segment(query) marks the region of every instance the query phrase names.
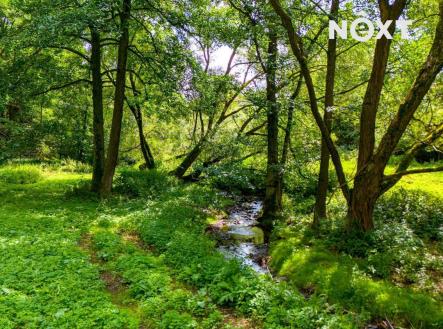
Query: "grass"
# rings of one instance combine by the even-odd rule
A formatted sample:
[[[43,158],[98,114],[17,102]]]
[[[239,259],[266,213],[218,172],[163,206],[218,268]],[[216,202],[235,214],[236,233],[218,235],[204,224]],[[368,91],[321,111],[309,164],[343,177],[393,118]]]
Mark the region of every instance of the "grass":
[[[34,166],[30,165],[20,164],[22,165],[17,165],[5,167],[0,169],[0,181],[11,184],[32,184],[37,182],[42,179],[42,174],[40,169]]]
[[[64,194],[66,189],[86,177],[81,175],[65,174],[50,177],[32,185],[15,185],[1,184],[0,189],[1,202],[0,207],[0,328],[87,328],[98,327],[117,328],[137,328],[137,319],[112,304],[110,297],[105,292],[103,283],[99,278],[98,268],[89,262],[88,256],[78,248],[77,241],[97,215],[97,206],[96,202],[74,199],[65,199]]]
[[[370,265],[381,271],[384,265],[370,259],[370,255],[352,256],[347,245],[342,246],[344,251],[331,249],[331,245],[340,245],[333,241],[329,244],[306,233],[304,223],[284,229],[272,250],[273,266],[289,282],[276,282],[242,267],[238,262],[226,259],[216,250],[214,241],[205,233],[208,223],[231,202],[209,187],[193,184],[184,185],[160,171],[143,172],[127,171],[120,173],[115,186],[117,194],[107,202],[100,202],[81,188],[90,176],[58,168],[55,172],[47,166],[40,181],[30,184],[0,184],[0,286],[0,328],[201,328],[301,328],[362,328],[366,322],[387,318],[397,324],[425,328],[437,327],[441,317],[441,303],[426,289],[401,288],[393,284],[389,276],[375,278],[368,269]],[[424,231],[421,224],[413,227],[414,216],[412,212],[403,225],[389,224],[383,231],[394,235],[395,242],[406,234],[403,228],[425,243],[434,238],[438,219]],[[407,244],[400,242],[389,246],[397,253]],[[392,198],[392,204],[387,203],[383,212],[388,213],[399,201]],[[328,235],[330,239],[343,240],[333,229]],[[431,209],[419,207],[413,211],[432,214]],[[411,255],[415,245],[411,239],[406,254]],[[371,245],[378,245],[387,238],[383,236]],[[398,232],[388,231],[388,226],[400,228]],[[399,259],[411,265],[408,257]],[[386,255],[386,251],[380,250],[376,253]],[[439,246],[433,252],[440,254]]]
[[[289,289],[285,283],[277,283],[243,268],[235,261],[229,261],[216,251],[214,243],[205,231],[209,214],[223,208],[229,202],[207,187],[179,184],[161,173],[141,174],[143,180],[163,183],[147,189],[131,174],[121,176],[116,187],[131,195],[118,195],[103,203],[89,196],[84,197],[79,188],[89,176],[59,171],[46,171],[42,181],[29,185],[3,184],[0,188],[0,196],[3,201],[0,206],[0,315],[2,328],[139,328],[282,328],[358,328],[364,320],[358,314],[347,313],[339,307],[331,308],[321,297],[307,301],[298,291]]]
[[[343,227],[345,212],[344,202],[337,191],[329,201],[328,207],[330,219],[324,222],[320,232],[314,233],[308,228],[312,218],[310,211],[303,210],[293,215],[290,224],[281,224],[271,251],[272,261],[271,265],[280,275],[288,278],[289,282],[298,288],[311,293],[327,295],[330,302],[362,314],[366,312],[373,321],[387,319],[402,327],[425,328],[439,328],[443,326],[443,293],[442,289],[443,265],[443,207],[443,172],[406,176],[390,191],[378,201],[376,212],[376,230],[370,234],[363,236],[353,236],[346,233]],[[349,178],[355,172],[355,161],[344,161],[344,168]],[[387,173],[393,172],[396,168],[393,164],[388,166]],[[426,167],[414,163],[411,168]],[[437,164],[428,164],[433,167]]]
[[[363,259],[355,259],[345,254],[333,253],[316,240],[303,238],[298,232],[288,231],[283,233],[282,240],[274,244],[271,252],[273,268],[277,270],[279,275],[287,277],[291,283],[301,289],[313,291],[319,294],[325,294],[331,302],[360,313],[368,312],[374,320],[388,319],[397,325],[418,328],[440,328],[443,323],[442,303],[436,300],[432,295],[415,291],[409,288],[401,288],[394,285],[387,280],[374,279],[360,268],[365,266]]]
[[[419,190],[439,198],[443,198],[443,172],[438,172],[434,173],[428,173],[409,175],[404,176],[396,185],[394,189],[403,188],[407,190]],[[348,177],[354,177],[356,170],[356,160],[343,160],[343,167]],[[442,166],[443,162],[430,163],[426,164],[419,164],[414,161],[408,169],[413,169]],[[393,174],[396,168],[395,162],[397,160],[395,159],[386,167],[385,174]]]

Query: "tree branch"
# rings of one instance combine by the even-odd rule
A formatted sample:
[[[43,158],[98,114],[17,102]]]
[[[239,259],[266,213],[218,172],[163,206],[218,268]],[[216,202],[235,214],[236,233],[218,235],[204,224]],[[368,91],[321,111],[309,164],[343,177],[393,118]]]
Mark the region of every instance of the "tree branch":
[[[92,82],[92,81],[85,79],[77,79],[79,80],[72,81],[68,83],[58,86],[54,86],[44,91],[33,94],[30,96],[37,96],[48,93],[49,92],[59,90],[64,88],[69,87],[76,84],[84,82],[87,83],[91,84]]]
[[[428,168],[416,169],[403,171],[390,175],[384,176],[384,180],[387,181],[392,180],[396,180],[406,175],[416,174],[427,173],[438,172],[443,171],[443,166],[439,166],[441,167]]]
[[[77,50],[70,47],[64,46],[48,46],[48,48],[56,49],[60,49],[65,50],[74,54],[80,57],[88,62],[90,62],[91,61],[89,57],[83,53]]]
[[[311,111],[320,130],[323,138],[327,146],[336,171],[338,180],[343,194],[349,205],[350,201],[350,191],[344,172],[339,153],[332,139],[319,111],[315,89],[311,74],[304,54],[302,48],[302,43],[299,36],[296,33],[291,18],[281,5],[280,0],[270,0],[271,5],[276,13],[280,18],[283,26],[286,30],[288,35],[289,41],[292,51],[299,62],[301,71],[305,81],[306,86],[308,90]]]
[[[440,0],[440,17],[432,47],[425,62],[422,67],[414,83],[404,101],[399,107],[395,117],[391,122],[386,132],[383,137],[375,154],[375,158],[386,164],[400,139],[403,135],[413,116],[427,93],[431,87],[435,79],[443,68],[443,0]]]

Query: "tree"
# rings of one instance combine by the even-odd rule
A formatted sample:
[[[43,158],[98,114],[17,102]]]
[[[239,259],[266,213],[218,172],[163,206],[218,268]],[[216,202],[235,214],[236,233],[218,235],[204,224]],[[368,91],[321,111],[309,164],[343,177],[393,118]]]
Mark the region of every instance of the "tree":
[[[119,43],[117,59],[117,70],[114,100],[114,106],[111,129],[105,165],[102,179],[102,183],[100,187],[100,195],[103,197],[107,197],[111,192],[113,179],[118,159],[122,121],[125,98],[126,78],[127,63],[129,42],[129,25],[131,10],[131,0],[123,0],[121,10],[119,14],[121,34],[119,38]]]
[[[319,225],[320,219],[326,217],[326,201],[329,182],[329,152],[325,142],[322,138],[321,147],[320,167],[316,195],[316,200],[314,208],[314,213],[313,226],[315,227]],[[323,120],[328,131],[330,134],[332,119],[332,108],[334,105],[334,93],[335,77],[337,54],[336,55],[337,42],[335,38],[329,40],[327,52],[327,68],[326,77],[325,100],[325,107]],[[331,0],[330,19],[336,20],[339,9],[339,0]]]
[[[136,121],[137,125],[140,144],[140,148],[145,162],[141,167],[151,169],[155,168],[155,161],[149,145],[144,134],[143,121],[143,117],[142,110],[140,106],[137,102],[134,103],[128,102],[128,106],[130,109]],[[134,97],[136,97],[141,93],[137,89],[134,75],[131,71],[129,75],[131,88]]]
[[[93,111],[93,142],[94,146],[93,159],[93,172],[91,186],[92,190],[98,192],[100,187],[104,168],[105,155],[104,150],[103,86],[102,75],[102,42],[100,34],[109,13],[104,7],[105,1],[93,1],[82,4],[75,2],[67,9],[65,4],[55,1],[50,0],[42,2],[17,3],[17,12],[26,14],[29,19],[24,20],[21,24],[22,29],[17,36],[22,48],[34,48],[39,50],[43,49],[47,51],[63,52],[80,60],[77,70],[73,70],[76,74],[81,73],[88,76],[77,78],[68,76],[66,80],[50,86],[43,90],[34,91],[33,95],[37,96],[86,83],[91,86]],[[83,64],[87,64],[88,70],[83,70]],[[90,44],[89,49],[84,44]],[[92,81],[88,78],[90,73]],[[53,20],[48,20],[48,15]],[[85,50],[91,50],[89,54]],[[87,33],[89,30],[89,38]]]
[[[375,148],[375,122],[384,81],[389,54],[392,41],[384,36],[378,40],[375,48],[371,76],[367,86],[361,113],[360,124],[360,139],[357,172],[353,180],[353,189],[349,188],[337,148],[329,135],[329,131],[318,110],[316,91],[303,49],[303,42],[294,27],[290,16],[282,6],[279,0],[270,0],[271,5],[279,17],[287,33],[291,49],[300,64],[301,69],[308,91],[311,111],[327,146],[335,168],[341,189],[346,200],[348,209],[348,227],[366,231],[370,230],[374,227],[373,212],[377,199],[387,190],[386,181],[392,182],[392,177],[383,175],[385,168],[397,145],[427,92],[431,87],[438,73],[442,70],[443,64],[443,1],[439,1],[439,18],[433,43],[428,55],[407,95],[390,123],[377,148]],[[398,19],[405,9],[407,1],[403,0],[397,0],[392,4],[385,0],[379,0],[379,8],[382,22]],[[397,174],[397,177],[416,172],[407,170]],[[391,24],[389,31],[393,35],[395,31],[395,24]],[[441,169],[439,168],[424,170],[419,172],[429,172]]]
[[[277,65],[277,36],[272,27],[269,27],[268,40],[268,55],[266,69],[266,73],[267,129],[267,164],[266,187],[263,214],[260,225],[264,226],[266,233],[272,229],[272,222],[282,209],[282,170],[279,159],[279,142],[278,135],[279,129],[278,125],[279,117],[279,112],[276,93],[277,93],[276,75]]]
[[[90,27],[91,37],[91,50],[90,63],[92,75],[92,88],[93,110],[94,151],[93,160],[93,173],[92,177],[91,190],[99,193],[104,171],[105,154],[104,143],[104,128],[103,105],[103,87],[101,65],[101,47],[100,32],[93,26]]]

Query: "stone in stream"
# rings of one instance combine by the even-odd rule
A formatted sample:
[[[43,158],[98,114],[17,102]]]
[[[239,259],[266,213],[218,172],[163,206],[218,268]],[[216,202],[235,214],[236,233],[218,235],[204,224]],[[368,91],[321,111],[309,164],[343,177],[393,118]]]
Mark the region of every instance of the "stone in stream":
[[[264,243],[264,233],[262,229],[254,226],[255,227],[233,227],[227,232],[233,240],[241,241],[246,242],[252,242],[255,244],[259,245]]]
[[[230,213],[226,218],[217,222],[212,225],[212,230],[218,238],[219,244],[218,249],[228,258],[233,258],[237,259],[244,265],[259,273],[265,274],[269,273],[267,266],[267,246],[264,242],[264,233],[262,229],[256,225],[258,224],[257,219],[262,208],[262,203],[258,200],[254,201],[243,202],[231,208]]]

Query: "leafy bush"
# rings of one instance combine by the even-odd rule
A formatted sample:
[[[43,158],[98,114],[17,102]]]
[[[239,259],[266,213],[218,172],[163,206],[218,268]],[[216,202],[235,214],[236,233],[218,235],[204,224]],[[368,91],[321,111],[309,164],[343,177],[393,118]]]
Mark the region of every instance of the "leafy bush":
[[[90,173],[92,172],[92,168],[90,164],[67,158],[69,159],[62,159],[60,163],[60,167],[63,172],[82,173]]]
[[[419,191],[408,191],[400,189],[384,197],[378,203],[375,212],[375,216],[380,223],[395,224],[400,224],[405,223],[418,237],[428,240],[439,241],[443,241],[443,205],[440,199]]]
[[[12,166],[8,166],[0,169],[0,181],[12,184],[31,184],[36,183],[43,178],[40,170],[38,167],[30,165],[14,165]]]
[[[231,164],[227,165],[221,165],[208,168],[205,171],[208,176],[210,184],[222,190],[237,191],[246,194],[256,194],[264,191],[264,173],[256,171],[250,168],[246,168],[240,164]]]
[[[205,294],[193,293],[180,286],[179,282],[174,282],[170,274],[170,270],[165,265],[163,261],[164,257],[147,253],[141,250],[135,245],[125,242],[118,234],[107,231],[98,231],[93,238],[96,255],[101,257],[106,263],[106,268],[119,276],[127,288],[130,298],[134,298],[142,303],[141,312],[144,322],[155,328],[219,328],[222,322],[221,314],[216,311],[216,307]]]
[[[81,180],[79,181],[74,185],[69,186],[65,193],[65,197],[68,199],[75,198],[83,200],[98,201],[99,199],[99,195],[91,190],[91,182],[92,181],[84,179],[86,180]]]
[[[135,197],[154,198],[170,189],[177,184],[176,180],[165,172],[158,170],[136,171],[137,170],[126,169],[118,173],[114,183],[114,191],[131,197]]]
[[[101,231],[94,235],[93,240],[94,248],[98,250],[96,256],[105,261],[115,258],[117,255],[121,253],[124,247],[119,237],[109,232]]]
[[[195,320],[193,319],[191,315],[184,313],[180,313],[176,311],[167,311],[163,316],[163,318],[160,324],[160,328],[163,329],[186,329],[197,328],[197,324]]]

